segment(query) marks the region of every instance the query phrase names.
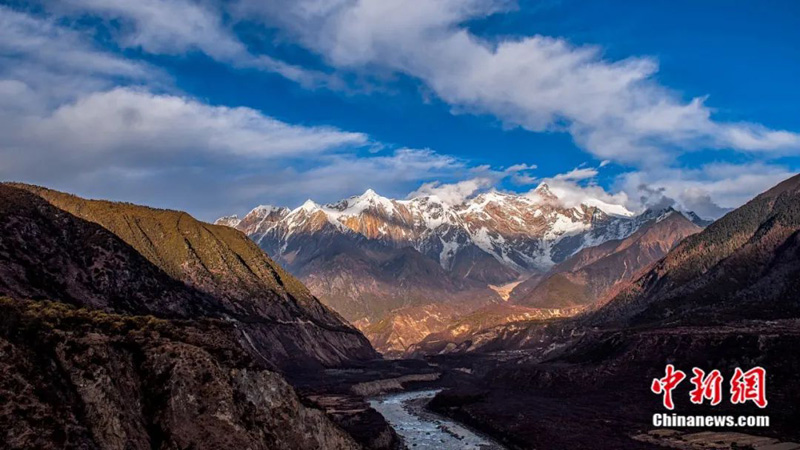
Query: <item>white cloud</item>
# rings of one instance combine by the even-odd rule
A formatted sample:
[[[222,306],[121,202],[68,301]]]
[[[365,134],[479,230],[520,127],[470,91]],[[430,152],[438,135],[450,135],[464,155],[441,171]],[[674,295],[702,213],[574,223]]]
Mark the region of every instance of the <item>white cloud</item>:
[[[632,213],[627,208],[631,203],[626,192],[609,193],[606,189],[596,183],[595,178],[599,172],[594,168],[576,168],[568,172],[541,179],[540,187],[544,183],[565,207],[573,207],[583,204],[595,206],[608,213],[620,215],[629,215]],[[533,199],[539,199],[540,195],[536,188],[525,194]]]
[[[25,96],[25,110],[46,108],[67,100],[73,100],[85,93],[108,88],[119,82],[157,82],[162,75],[155,69],[146,64],[129,60],[94,48],[82,33],[60,26],[51,19],[34,17],[0,5],[0,79],[5,79],[5,89],[11,89],[11,84],[16,84],[14,98],[20,98],[21,90],[28,91]],[[12,99],[5,98],[6,105]]]
[[[538,177],[531,175],[530,172],[538,168],[537,165],[531,164],[526,164],[516,164],[507,168],[502,172],[506,175],[509,176],[513,184],[520,186],[530,185],[535,183],[538,181]]]
[[[266,2],[240,0],[237,10],[241,15],[261,16],[268,24],[280,26],[309,48],[320,53],[335,67],[358,71],[379,68],[417,77],[456,111],[493,114],[508,124],[534,131],[569,130],[577,143],[597,157],[623,163],[653,167],[672,161],[676,153],[704,147],[778,153],[797,153],[800,149],[800,134],[770,130],[757,124],[716,122],[702,97],[685,102],[675,93],[658,84],[653,78],[658,69],[657,61],[647,57],[633,57],[618,61],[606,60],[598,47],[572,45],[563,39],[538,35],[526,37],[483,39],[471,33],[463,23],[508,9],[510,3],[503,0],[458,0],[418,1],[410,8],[405,0],[299,0]]]
[[[45,115],[18,115],[4,108],[4,102],[0,99],[0,115],[3,119],[0,129],[5,141],[0,147],[0,176],[11,179],[17,174],[34,174],[71,177],[115,167],[130,170],[158,170],[195,164],[209,164],[228,158],[238,158],[243,166],[249,161],[309,157],[347,148],[359,147],[368,144],[368,137],[361,133],[348,132],[329,127],[310,127],[287,124],[248,108],[233,108],[206,105],[190,99],[168,95],[157,95],[139,90],[117,88],[109,91],[92,93],[74,102],[63,105]]]
[[[524,171],[535,170],[538,166],[534,164],[529,164],[522,163],[516,164],[510,166],[505,169],[505,172],[510,173],[514,173]]]
[[[89,94],[43,115],[17,114],[12,108],[15,103],[24,103],[24,96],[30,92],[22,82],[0,82],[0,93],[13,93],[17,95],[0,97],[0,132],[4,137],[0,150],[0,179],[32,182],[88,196],[138,202],[158,206],[189,210],[207,221],[228,212],[246,209],[257,203],[270,202],[291,205],[309,197],[329,202],[372,187],[388,195],[400,196],[427,180],[451,178],[456,174],[470,172],[463,161],[428,150],[402,149],[375,153],[357,150],[371,143],[366,135],[325,127],[311,127],[287,124],[248,108],[232,108],[207,105],[188,98],[123,88]]]
[[[452,205],[456,205],[461,203],[479,191],[489,188],[494,184],[492,179],[486,178],[473,178],[454,183],[448,184],[435,181],[422,184],[419,188],[409,194],[407,198],[415,198],[434,195],[438,197],[443,201]]]
[[[368,137],[361,133],[346,132],[330,127],[308,127],[287,124],[246,107],[211,106],[191,99],[168,95],[156,95],[143,91],[124,88],[117,88],[110,91],[91,94],[72,104],[61,106],[48,117],[35,119],[30,134],[53,138],[74,148],[90,152],[119,152],[128,147],[142,153],[150,150],[162,153],[176,151],[212,152],[247,157],[270,158],[318,153],[342,146],[362,146],[368,143]]]
[[[768,189],[783,180],[797,174],[783,166],[756,162],[741,164],[713,163],[693,169],[665,168],[657,171],[641,172],[637,171],[620,175],[616,186],[621,190],[628,193],[632,203],[641,207],[666,200],[672,201],[677,208],[694,211],[699,215],[706,218],[716,218],[729,209],[739,207],[755,195]]]
[[[323,86],[340,89],[342,82],[332,75],[290,64],[265,54],[253,54],[236,35],[225,21],[222,8],[210,2],[200,2],[189,0],[73,0],[69,2],[54,2],[49,5],[51,10],[61,14],[78,16],[87,12],[98,15],[110,21],[120,21],[121,25],[114,31],[118,41],[124,48],[137,48],[152,54],[179,55],[195,51],[204,53],[215,60],[242,68],[253,68],[277,73],[306,87],[312,88]]]
[[[590,179],[596,177],[598,174],[598,170],[594,168],[586,167],[581,168],[576,168],[568,172],[556,175],[551,179],[555,180],[568,181],[577,181]]]
[[[460,175],[467,178],[463,180],[447,183],[437,180],[425,183],[409,194],[406,198],[414,198],[431,195],[436,195],[442,200],[453,205],[462,203],[466,199],[482,191],[495,187],[505,180],[509,180],[514,184],[520,186],[533,184],[539,180],[528,173],[538,168],[535,164],[518,163],[503,169],[495,169],[487,165],[475,166],[467,169],[463,166],[459,168]],[[446,177],[451,179],[459,173],[453,173]]]

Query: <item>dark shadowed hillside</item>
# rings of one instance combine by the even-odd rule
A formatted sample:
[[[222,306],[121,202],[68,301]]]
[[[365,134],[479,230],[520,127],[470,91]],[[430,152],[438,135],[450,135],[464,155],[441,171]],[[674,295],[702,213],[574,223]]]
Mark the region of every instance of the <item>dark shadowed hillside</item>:
[[[215,302],[211,297],[188,287],[152,264],[134,249],[115,235],[99,225],[79,219],[25,190],[0,183],[0,289],[2,294],[19,298],[45,299],[133,314],[154,314],[164,317],[185,317],[195,314],[211,314]]]
[[[256,365],[235,339],[234,325],[221,320],[167,321],[148,316],[110,314],[97,310],[78,309],[61,303],[0,299],[0,423],[0,447],[14,449],[140,449],[163,448],[227,449],[284,449],[305,448],[350,449],[361,448],[346,433],[331,423],[321,411],[303,406],[291,387],[280,375]]]
[[[254,355],[279,366],[316,364],[335,365],[351,360],[373,358],[376,354],[361,334],[317,301],[300,282],[285,272],[244,235],[230,228],[202,223],[184,213],[110,202],[89,200],[41,188],[22,185],[4,185],[2,215],[8,258],[2,270],[14,272],[16,281],[4,291],[8,295],[70,301],[87,306],[102,306],[115,311],[154,314],[168,313],[170,317],[208,316],[233,320]],[[20,268],[20,261],[30,261],[29,266]],[[118,301],[114,295],[121,295],[124,301]],[[95,295],[84,296],[84,291]]]
[[[781,183],[715,222],[702,232],[686,239],[633,285],[614,299],[591,319],[591,323],[664,324],[712,324],[748,319],[780,319],[800,316],[800,176],[795,176]]]

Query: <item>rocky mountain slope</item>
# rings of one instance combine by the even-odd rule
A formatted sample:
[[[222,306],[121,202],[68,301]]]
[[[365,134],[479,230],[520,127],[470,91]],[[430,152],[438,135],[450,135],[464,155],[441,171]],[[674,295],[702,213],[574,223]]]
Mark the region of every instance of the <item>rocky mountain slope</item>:
[[[0,311],[0,369],[4,375],[0,381],[0,439],[8,448],[313,448],[354,449],[373,440],[357,441],[331,420],[348,429],[361,430],[363,416],[381,437],[376,448],[395,448],[399,443],[381,418],[367,413],[339,418],[309,406],[287,381],[328,368],[370,363],[378,356],[362,334],[318,302],[301,283],[286,273],[245,236],[234,229],[200,223],[184,213],[110,202],[92,201],[32,186],[4,183],[0,185]]]
[[[185,213],[103,201],[88,200],[46,189],[23,185],[2,185],[0,213],[2,217],[4,254],[2,270],[7,273],[1,293],[17,297],[45,298],[128,313],[158,315],[164,317],[215,317],[233,321],[254,356],[279,367],[302,365],[333,366],[350,361],[374,358],[376,354],[363,335],[322,304],[297,280],[272,261],[246,236],[230,228],[202,223]]]
[[[168,321],[149,316],[121,315],[94,310],[80,309],[61,303],[0,298],[0,394],[0,437],[4,448],[15,449],[39,448],[132,449],[170,448],[225,449],[292,449],[296,448],[353,449],[361,448],[351,437],[331,422],[323,412],[303,405],[290,385],[279,375],[256,364],[237,342],[234,324],[220,320]]]
[[[769,320],[800,316],[800,174],[786,180],[715,222],[702,232],[686,239],[631,286],[622,292],[590,319],[592,324],[695,324],[727,323],[733,320]]]
[[[621,284],[633,280],[642,270],[663,257],[677,244],[685,238],[702,230],[683,215],[670,208],[657,214],[634,233],[625,239],[608,241],[600,245],[583,249],[565,261],[557,265],[543,277],[535,277],[520,284],[511,293],[509,299],[513,303],[527,306],[543,308],[559,308],[590,305],[602,300],[611,292]]]
[[[325,303],[361,328],[381,351],[397,351],[427,333],[440,331],[459,315],[504,301],[500,286],[542,274],[582,249],[627,237],[653,218],[649,214],[635,215],[621,206],[590,199],[581,205],[568,206],[543,184],[527,196],[488,191],[453,206],[434,195],[402,201],[382,197],[372,191],[331,204],[320,205],[310,201],[293,210],[281,207],[259,206],[240,220],[235,215],[219,219],[217,223],[237,228],[247,234],[269,254],[301,279]]]
[[[623,284],[611,299],[601,308],[571,320],[544,322],[539,321],[519,322],[484,330],[473,337],[481,346],[461,346],[457,351],[480,351],[537,347],[551,336],[560,336],[581,328],[617,329],[624,327],[707,326],[729,325],[751,321],[795,319],[800,317],[800,176],[794,176],[721,218],[702,231],[688,237],[630,283]]]
[[[453,350],[464,354],[444,355],[436,361],[475,374],[477,381],[440,395],[436,401],[438,411],[457,417],[520,447],[613,448],[656,448],[659,434],[653,431],[651,416],[664,411],[661,397],[652,393],[648,381],[662,376],[668,362],[687,372],[693,367],[720,370],[727,381],[736,368],[765,367],[768,409],[725,401],[715,406],[693,404],[689,399],[690,383],[684,383],[673,393],[676,403],[674,412],[680,415],[770,415],[770,428],[715,428],[713,432],[735,431],[738,436],[749,432],[770,443],[800,439],[795,422],[800,415],[800,391],[795,380],[800,363],[795,350],[800,340],[800,176],[794,176],[684,240],[599,309],[573,318],[514,322],[483,331],[469,344]]]

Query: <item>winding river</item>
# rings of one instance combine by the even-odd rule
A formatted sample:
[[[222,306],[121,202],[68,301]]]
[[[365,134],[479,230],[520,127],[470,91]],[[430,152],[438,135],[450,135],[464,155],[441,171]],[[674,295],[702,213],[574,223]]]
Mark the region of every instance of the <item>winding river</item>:
[[[438,390],[424,390],[384,395],[369,400],[371,407],[381,413],[403,439],[409,449],[464,450],[501,450],[505,448],[489,438],[478,434],[450,419],[424,410],[424,405],[440,391]]]

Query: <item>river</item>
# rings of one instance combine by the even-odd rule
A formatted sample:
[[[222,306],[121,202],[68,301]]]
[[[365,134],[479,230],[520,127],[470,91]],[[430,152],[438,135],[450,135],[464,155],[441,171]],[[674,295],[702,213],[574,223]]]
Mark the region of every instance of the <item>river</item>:
[[[501,450],[505,448],[487,437],[481,435],[446,417],[424,410],[424,405],[440,391],[438,390],[426,390],[420,391],[404,392],[377,397],[369,400],[371,407],[381,413],[403,439],[409,449],[463,450]]]

